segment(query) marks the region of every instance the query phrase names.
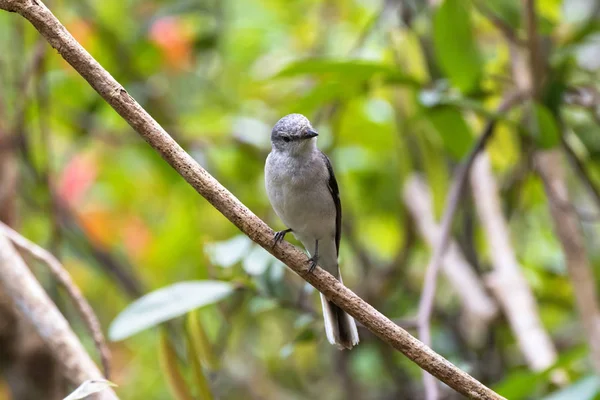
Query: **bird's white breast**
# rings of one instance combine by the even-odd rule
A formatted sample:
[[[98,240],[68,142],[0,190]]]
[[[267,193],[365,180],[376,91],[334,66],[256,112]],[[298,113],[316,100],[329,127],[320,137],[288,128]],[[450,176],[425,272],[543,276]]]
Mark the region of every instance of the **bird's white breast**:
[[[317,152],[312,152],[304,156],[292,157],[272,151],[268,156],[265,168],[265,176],[266,188],[269,199],[275,211],[287,227],[292,229],[297,237],[302,241],[319,240],[335,236],[335,206],[328,185],[329,176],[327,168],[321,155]]]

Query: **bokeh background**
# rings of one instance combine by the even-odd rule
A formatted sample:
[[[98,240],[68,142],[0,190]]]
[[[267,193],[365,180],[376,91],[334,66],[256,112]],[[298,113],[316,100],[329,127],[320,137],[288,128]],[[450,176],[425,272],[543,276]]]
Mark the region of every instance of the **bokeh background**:
[[[47,0],[47,4],[70,32],[202,166],[275,230],[284,228],[270,207],[264,190],[263,171],[272,125],[282,116],[295,111],[307,115],[319,132],[318,146],[330,156],[341,188],[344,220],[340,260],[346,285],[411,332],[431,249],[405,199],[406,185],[418,174],[431,192],[430,217],[439,221],[454,172],[503,98],[519,86],[517,59],[528,60],[526,25],[520,0],[369,1],[315,0],[127,0],[83,1]],[[339,352],[325,341],[318,295],[281,264],[254,245],[177,175],[20,16],[0,11],[0,187],[8,188],[8,195],[0,196],[0,218],[61,259],[92,305],[105,329],[132,301],[153,290],[183,281],[216,279],[232,283],[237,289],[224,299],[171,322],[168,330],[148,329],[112,344],[113,380],[122,399],[186,398],[173,389],[173,376],[180,374],[194,399],[200,397],[187,347],[189,323],[200,326],[201,361],[214,399],[420,399],[423,395],[420,369],[361,327],[361,344],[350,352]],[[600,381],[594,369],[560,242],[556,239],[546,191],[532,160],[536,151],[554,149],[563,155],[566,142],[594,186],[600,185],[600,131],[596,91],[600,54],[598,4],[587,0],[538,0],[535,11],[548,92],[534,107],[537,118],[532,125],[526,105],[503,113],[487,150],[510,239],[521,272],[536,301],[538,317],[556,353],[550,363],[534,368],[526,359],[504,308],[487,321],[465,318],[468,306],[459,294],[473,290],[470,284],[450,284],[447,275],[440,275],[432,321],[433,349],[509,399],[599,399]],[[499,303],[486,278],[492,270],[493,241],[486,236],[476,209],[477,198],[467,188],[452,228],[456,248],[495,308]],[[592,272],[598,276],[597,203],[579,174],[563,156],[561,162],[581,227]],[[95,358],[95,349],[71,303],[43,266],[31,266]],[[18,325],[0,323],[1,347],[18,346],[7,331]],[[0,382],[0,399],[11,399],[7,375]],[[176,360],[165,361],[164,339],[167,335]],[[460,398],[443,386],[443,398]]]

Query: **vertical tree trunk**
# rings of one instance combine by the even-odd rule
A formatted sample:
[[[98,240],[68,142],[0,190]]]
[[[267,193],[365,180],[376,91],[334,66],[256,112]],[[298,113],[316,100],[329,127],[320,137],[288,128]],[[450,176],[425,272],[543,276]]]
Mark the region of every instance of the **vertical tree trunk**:
[[[565,174],[559,150],[549,150],[536,153],[536,165],[544,181],[544,186],[547,194],[550,211],[553,218],[555,232],[561,244],[564,254],[568,273],[572,284],[576,303],[590,350],[590,356],[596,371],[600,374],[600,310],[596,287],[596,281],[591,268],[584,243],[584,237],[577,216],[574,211],[569,200]]]

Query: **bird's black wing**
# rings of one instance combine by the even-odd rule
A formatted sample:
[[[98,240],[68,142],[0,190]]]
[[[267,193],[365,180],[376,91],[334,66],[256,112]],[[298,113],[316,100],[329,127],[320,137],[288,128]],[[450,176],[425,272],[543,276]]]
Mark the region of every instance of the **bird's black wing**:
[[[336,249],[339,256],[339,250],[341,237],[342,223],[342,212],[341,203],[339,195],[339,190],[338,186],[331,163],[329,159],[324,153],[320,152],[323,158],[329,173],[328,187],[333,199],[336,211],[336,231],[335,235],[336,245]]]

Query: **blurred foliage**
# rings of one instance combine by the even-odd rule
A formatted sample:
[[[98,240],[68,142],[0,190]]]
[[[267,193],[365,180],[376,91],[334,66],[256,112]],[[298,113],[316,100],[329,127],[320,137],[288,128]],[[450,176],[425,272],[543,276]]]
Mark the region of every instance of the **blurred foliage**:
[[[430,9],[424,1],[324,0],[153,0],[51,1],[47,4],[75,37],[211,174],[276,230],[283,227],[269,205],[263,187],[263,165],[268,152],[270,128],[282,115],[297,111],[309,116],[320,133],[318,146],[331,156],[341,189],[345,223],[340,256],[345,284],[391,318],[409,318],[415,314],[429,249],[418,239],[400,199],[404,180],[415,171],[427,176],[439,219],[454,168],[467,153],[504,94],[514,89],[509,44],[497,25],[511,28],[519,40],[525,39],[519,0],[443,0]],[[361,344],[350,353],[340,353],[325,341],[317,296],[310,287],[240,233],[166,165],[18,15],[1,12],[0,25],[0,128],[19,135],[19,230],[60,257],[97,312],[104,328],[139,295],[183,281],[221,280],[238,289],[217,303],[201,301],[154,319],[155,324],[207,303],[199,310],[111,345],[118,393],[124,399],[208,398],[301,399],[418,399],[422,395],[420,369],[361,328]],[[600,179],[599,111],[564,104],[564,89],[576,86],[597,87],[600,51],[594,1],[582,0],[537,1],[539,25],[551,78],[540,104],[535,104],[535,121],[525,121],[522,107],[505,113],[488,148],[499,182],[516,252],[539,304],[542,319],[561,354],[556,366],[541,373],[529,372],[504,317],[491,325],[484,346],[467,344],[458,318],[460,310],[451,288],[442,279],[434,319],[433,349],[511,399],[599,399],[600,384],[591,367],[560,248],[553,234],[542,183],[530,168],[531,148],[558,146],[562,131],[597,186]],[[466,200],[454,226],[457,238],[482,275],[490,269],[486,243]],[[94,349],[74,311],[43,270],[38,274],[93,354]],[[600,259],[597,224],[584,223],[589,253],[596,270]],[[595,207],[579,178],[568,179],[577,207]],[[549,378],[557,367],[566,373],[568,384],[560,389]]]

